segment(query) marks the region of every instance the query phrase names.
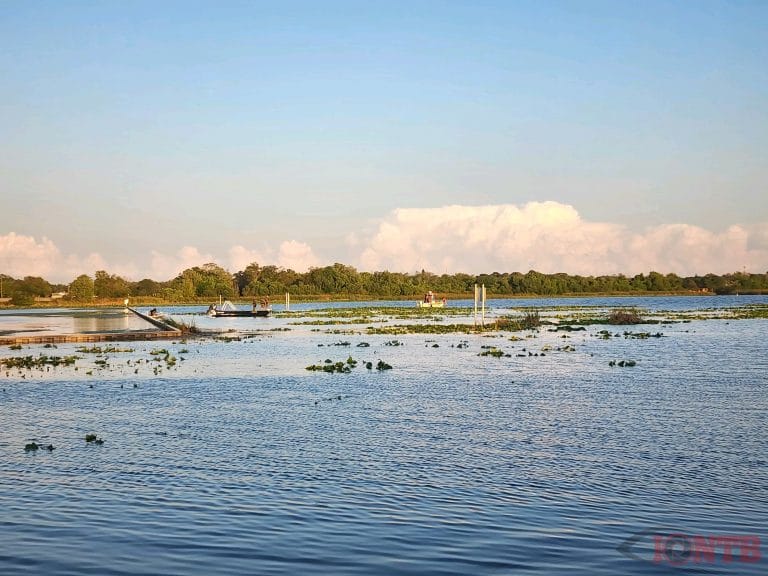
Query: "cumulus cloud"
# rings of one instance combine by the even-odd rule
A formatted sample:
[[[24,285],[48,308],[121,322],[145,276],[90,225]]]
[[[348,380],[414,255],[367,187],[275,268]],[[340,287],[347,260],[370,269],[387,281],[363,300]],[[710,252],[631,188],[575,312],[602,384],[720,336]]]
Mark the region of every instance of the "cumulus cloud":
[[[157,280],[166,280],[174,277],[184,270],[192,267],[199,266],[206,263],[215,262],[215,257],[208,253],[201,253],[197,247],[189,246],[185,246],[172,255],[163,254],[157,251],[152,251],[151,256],[151,266],[150,277]]]
[[[39,276],[54,282],[68,282],[80,274],[92,274],[97,270],[108,269],[109,264],[99,253],[92,253],[85,256],[74,254],[64,254],[50,239],[43,237],[38,241],[35,237],[18,234],[11,232],[5,235],[0,235],[0,273],[7,274],[14,277]],[[127,274],[133,271],[135,267],[119,265],[110,269],[113,273],[122,274]]]
[[[52,241],[43,236],[39,241],[32,236],[18,235],[12,232],[5,235],[0,236],[0,272],[14,277],[31,276],[48,276],[55,268],[57,263],[61,257],[60,251]]]
[[[732,272],[744,269],[755,272],[768,271],[768,223],[747,226],[735,224],[716,231],[685,223],[666,224],[638,231],[614,223],[590,221],[583,218],[573,206],[555,202],[532,202],[522,205],[451,206],[417,209],[397,209],[382,219],[372,234],[339,231],[338,250],[355,254],[358,260],[341,259],[364,270],[416,271],[422,269],[438,273],[538,270],[545,273],[562,272],[590,275],[623,273],[630,275],[647,271],[673,272],[683,275]],[[257,248],[234,245],[221,257],[194,246],[185,246],[170,254],[153,250],[143,258],[132,254],[129,260],[119,262],[95,252],[86,255],[64,254],[48,237],[37,238],[11,232],[0,236],[0,272],[17,277],[29,275],[41,276],[55,282],[68,282],[81,273],[91,274],[100,269],[134,280],[148,277],[158,280],[171,279],[185,269],[214,261],[234,272],[243,269],[253,261],[263,265],[273,264],[302,272],[324,263],[309,244],[293,239]]]
[[[231,270],[242,270],[249,264],[256,262],[262,265],[268,265],[273,264],[285,268],[289,268],[302,273],[312,267],[320,265],[320,261],[309,244],[295,240],[288,240],[282,242],[277,249],[265,247],[261,250],[253,250],[240,245],[232,246],[229,250],[229,262]]]
[[[320,262],[314,253],[311,247],[306,243],[293,240],[281,242],[278,252],[277,259],[277,265],[285,268],[289,268],[299,272],[307,271],[311,267],[318,266]]]
[[[362,252],[359,263],[362,269],[384,269],[410,271],[425,269],[437,272],[456,272],[525,271],[532,269],[547,273],[560,272],[587,274],[639,273],[652,270],[682,274],[731,272],[745,268],[762,272],[768,267],[767,224],[751,227],[733,225],[718,233],[688,224],[671,224],[654,227],[637,233],[617,224],[584,220],[572,206],[554,202],[531,202],[520,206],[514,205],[464,206],[456,205],[434,208],[395,210],[382,221]]]
[[[241,245],[234,245],[229,250],[229,262],[230,270],[237,271],[243,270],[250,264],[254,262],[264,264],[271,260],[265,253],[258,251],[249,249]]]

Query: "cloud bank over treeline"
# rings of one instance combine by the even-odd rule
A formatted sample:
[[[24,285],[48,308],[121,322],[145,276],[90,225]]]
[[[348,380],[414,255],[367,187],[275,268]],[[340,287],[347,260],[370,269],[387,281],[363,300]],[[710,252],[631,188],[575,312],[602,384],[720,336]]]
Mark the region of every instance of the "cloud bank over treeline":
[[[297,238],[287,238],[270,246],[251,247],[235,244],[223,253],[214,253],[201,246],[181,246],[174,254],[153,250],[148,254],[121,258],[106,258],[97,250],[88,254],[65,253],[48,237],[38,238],[10,231],[0,235],[0,273],[16,276],[42,276],[58,282],[67,282],[80,273],[91,274],[96,270],[107,270],[130,279],[151,278],[161,280],[173,278],[183,270],[214,261],[234,272],[243,269],[250,263],[270,264],[299,272],[345,259],[362,271],[385,270],[410,273],[424,269],[440,274],[527,271],[589,275],[623,274],[632,275],[653,270],[685,276],[710,273],[720,274],[744,270],[761,273],[768,270],[768,223],[747,225],[733,224],[717,231],[686,223],[669,223],[635,232],[617,223],[588,221],[573,206],[553,201],[480,206],[452,205],[433,208],[400,208],[379,219],[370,235],[364,236],[340,230],[328,230],[329,237],[339,236],[339,249],[353,250],[352,259],[333,253],[318,253],[313,246]]]

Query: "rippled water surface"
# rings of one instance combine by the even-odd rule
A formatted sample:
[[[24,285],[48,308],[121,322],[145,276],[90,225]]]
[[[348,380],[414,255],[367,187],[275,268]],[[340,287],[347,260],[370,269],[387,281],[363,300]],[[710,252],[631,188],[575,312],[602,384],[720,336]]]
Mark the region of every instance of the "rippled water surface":
[[[334,326],[291,326],[291,331],[268,331],[289,325],[284,318],[226,320],[266,331],[229,342],[215,339],[128,344],[133,350],[106,354],[107,366],[90,369],[96,356],[82,353],[77,367],[2,372],[0,383],[0,574],[441,574],[765,574],[767,561],[688,563],[681,568],[653,562],[652,534],[758,535],[765,555],[768,519],[768,353],[766,320],[703,320],[660,326],[610,327],[619,337],[599,338],[600,325],[570,333],[541,331],[519,341],[509,341],[510,333],[396,336],[401,346],[391,346],[392,336],[325,333]],[[305,366],[350,358],[360,362],[347,375],[306,371]],[[677,308],[646,299],[637,304],[650,309],[696,309],[703,301],[691,298]],[[77,345],[61,345],[54,351],[31,345],[23,354],[74,354]],[[660,338],[624,338],[623,330],[663,331]],[[388,371],[367,370],[362,362],[382,360],[394,367]],[[178,361],[172,365],[149,353],[163,346]],[[477,356],[491,344],[510,355],[502,358]],[[31,440],[56,449],[24,452]],[[86,432],[105,439],[101,446],[84,442]],[[636,367],[611,367],[608,362],[631,359]],[[616,548],[637,533],[629,551]],[[570,298],[564,305],[586,304]]]

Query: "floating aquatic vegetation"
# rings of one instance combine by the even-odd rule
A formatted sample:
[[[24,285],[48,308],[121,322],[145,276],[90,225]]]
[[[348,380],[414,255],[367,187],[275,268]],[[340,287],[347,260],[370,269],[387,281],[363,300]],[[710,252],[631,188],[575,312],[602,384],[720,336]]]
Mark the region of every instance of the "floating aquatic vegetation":
[[[35,452],[40,449],[44,449],[48,451],[48,452],[52,452],[55,448],[52,444],[46,445],[48,446],[43,446],[39,444],[35,441],[26,444],[24,448],[24,452]]]
[[[18,344],[13,344],[15,345],[10,345],[9,348],[11,350],[17,351],[22,349],[22,345]]]
[[[655,338],[659,338],[663,337],[663,333],[659,332],[654,334],[647,332],[638,332],[636,333],[625,331],[623,335],[627,339],[640,339]]]
[[[607,320],[607,324],[618,325],[639,324],[643,323],[643,320],[636,310],[628,309],[613,310],[609,315]]]
[[[79,353],[94,354],[99,355],[111,353],[133,353],[135,350],[131,348],[120,348],[112,346],[102,347],[98,346],[88,347],[82,346],[75,349]]]
[[[342,400],[342,397],[343,396],[339,395],[334,397],[329,398],[325,398],[321,400],[316,400],[313,404],[318,405],[320,401],[326,401],[330,402],[334,401],[338,401]]]
[[[538,311],[534,310],[526,313],[523,317],[521,321],[521,325],[523,329],[531,329],[536,328],[540,326],[542,322]]]
[[[315,326],[330,325],[366,324],[380,322],[387,322],[383,319],[372,319],[368,317],[361,317],[359,318],[351,318],[343,320],[310,320],[290,322],[291,325],[313,325]]]
[[[619,367],[633,367],[637,364],[635,360],[625,360],[617,361],[613,360],[609,362],[609,366],[612,367],[618,366]]]
[[[325,359],[324,364],[319,364],[307,366],[305,369],[308,371],[320,371],[328,373],[349,373],[358,365],[358,361],[351,356],[349,356],[346,361],[342,361],[334,362],[330,359]],[[366,368],[371,369],[371,364],[369,361],[365,363]]]
[[[8,368],[23,368],[27,369],[40,368],[47,366],[71,366],[81,357],[77,356],[47,356],[42,354],[37,357],[31,356],[0,358],[0,364]]]
[[[351,366],[343,362],[340,361],[335,363],[326,363],[322,365],[311,365],[304,368],[309,371],[321,371],[329,373],[347,373],[351,372]]]
[[[405,325],[400,325],[376,327],[367,327],[367,334],[392,335],[399,335],[421,333],[441,334],[456,333],[469,333],[475,331],[474,326],[469,324],[409,324]]]
[[[565,332],[581,331],[585,331],[587,329],[583,326],[573,326],[569,324],[564,325],[559,325],[554,328],[547,330],[550,332],[567,331]]]
[[[379,360],[376,366],[376,369],[380,371],[388,370],[392,369],[392,366],[382,360]]]
[[[361,342],[357,344],[357,347],[370,347],[370,344],[367,342]]]
[[[400,341],[395,339],[396,340],[391,340],[384,343],[385,346],[399,346],[403,345]]]
[[[90,433],[85,435],[85,441],[88,443],[96,441],[98,437],[96,434],[95,434]]]
[[[326,334],[341,335],[356,335],[360,334],[360,332],[352,330],[351,330],[332,329],[334,330],[326,330],[325,332]]]
[[[505,357],[511,357],[511,354],[506,353],[502,350],[495,347],[482,347],[484,348],[490,348],[478,353],[478,356],[490,356],[498,358]]]

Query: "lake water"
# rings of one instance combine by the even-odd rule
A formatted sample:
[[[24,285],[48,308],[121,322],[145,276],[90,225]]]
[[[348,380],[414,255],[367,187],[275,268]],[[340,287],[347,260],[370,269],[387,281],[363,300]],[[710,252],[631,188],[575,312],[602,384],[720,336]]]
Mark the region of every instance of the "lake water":
[[[296,318],[225,319],[227,329],[264,330],[232,341],[211,338],[184,342],[131,342],[119,346],[132,352],[81,353],[76,367],[2,371],[0,399],[0,574],[457,574],[765,574],[766,562],[725,561],[720,547],[714,560],[671,567],[667,556],[654,560],[654,541],[672,534],[758,537],[765,556],[768,520],[768,320],[694,320],[688,323],[610,328],[607,340],[598,333],[607,326],[589,326],[584,332],[536,332],[475,335],[456,334],[366,335],[364,325],[296,325]],[[652,311],[689,311],[768,302],[768,297],[634,299],[633,304]],[[629,306],[627,299],[561,299],[495,302],[491,314],[529,306]],[[346,360],[350,355],[359,362],[348,374],[309,372],[305,366]],[[75,354],[77,345],[61,345],[54,350],[34,346],[0,355]],[[624,338],[623,331],[663,333],[659,338]],[[33,440],[56,449],[25,453],[24,446]],[[390,363],[392,370],[366,369],[363,361]],[[493,345],[510,357],[477,356]],[[83,441],[88,432],[105,439],[100,446]],[[635,360],[634,368],[608,365],[620,360]],[[199,308],[171,310],[186,319]],[[199,317],[200,325],[220,321]]]

